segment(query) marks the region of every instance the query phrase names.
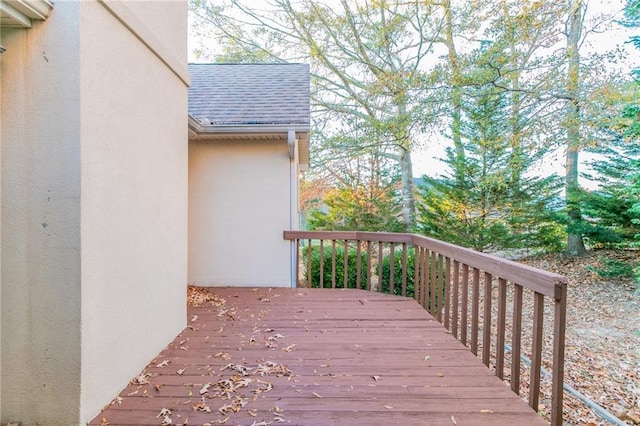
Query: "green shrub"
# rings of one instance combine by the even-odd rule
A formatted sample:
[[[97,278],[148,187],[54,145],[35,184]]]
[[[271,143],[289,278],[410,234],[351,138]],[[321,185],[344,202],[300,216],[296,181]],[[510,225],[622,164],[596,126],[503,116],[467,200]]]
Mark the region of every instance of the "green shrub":
[[[311,245],[311,287],[317,288],[320,287],[320,247],[317,245]],[[347,255],[347,268],[348,273],[347,282],[347,288],[356,288],[357,268],[357,250],[349,247]],[[342,288],[344,285],[344,246],[336,246],[335,251],[335,279],[336,287]],[[323,287],[332,287],[332,248],[324,245],[323,254]],[[361,269],[360,275],[361,279],[360,284],[361,288],[366,288],[367,278],[367,254],[365,250],[360,253]],[[306,282],[308,275],[308,260],[309,246],[303,248],[302,253],[302,260],[304,267],[304,279]]]
[[[413,297],[414,293],[415,259],[415,249],[410,247],[407,251],[407,287],[406,296]],[[396,249],[394,255],[394,289],[393,294],[398,295],[402,295],[402,259],[403,253],[402,249]],[[383,258],[382,275],[382,293],[390,293],[390,281],[391,259],[390,253]]]

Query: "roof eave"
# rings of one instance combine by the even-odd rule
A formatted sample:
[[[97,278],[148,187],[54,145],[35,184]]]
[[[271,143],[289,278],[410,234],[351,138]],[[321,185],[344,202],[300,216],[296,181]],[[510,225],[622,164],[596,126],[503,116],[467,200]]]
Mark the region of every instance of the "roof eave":
[[[5,0],[0,4],[3,26],[11,27],[28,28],[32,26],[31,20],[45,20],[50,14],[53,8],[53,3],[47,0]]]
[[[257,137],[260,135],[281,135],[283,140],[288,140],[289,132],[293,131],[299,137],[299,163],[304,170],[308,170],[309,158],[309,150],[308,135],[310,131],[310,126],[303,124],[288,124],[266,125],[204,125],[189,113],[188,120],[189,139],[196,139],[227,135],[231,136],[254,135]]]
[[[309,126],[305,124],[281,124],[254,124],[232,125],[204,125],[197,119],[191,115],[189,115],[189,130],[199,135],[212,134],[239,134],[262,133],[286,133],[292,130],[296,132],[309,132],[310,130]]]

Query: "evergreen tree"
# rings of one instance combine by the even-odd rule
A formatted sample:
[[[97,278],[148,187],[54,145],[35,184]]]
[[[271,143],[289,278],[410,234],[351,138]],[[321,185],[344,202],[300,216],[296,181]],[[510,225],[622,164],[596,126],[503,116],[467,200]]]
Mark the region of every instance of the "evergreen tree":
[[[596,151],[602,157],[590,163],[595,174],[585,176],[600,183],[597,190],[585,193],[583,197],[584,213],[587,220],[583,232],[593,243],[601,245],[636,246],[640,245],[640,105],[638,100],[640,96],[640,74],[637,69],[633,71],[635,81],[623,87],[622,94],[616,98],[615,103],[621,106],[619,114],[613,117],[603,117],[604,132],[610,135],[610,143]],[[640,27],[640,0],[628,0],[625,9],[625,20],[621,23],[628,27]],[[640,50],[640,37],[632,36],[630,42]]]
[[[557,177],[541,178],[524,175],[513,176],[511,164],[513,146],[508,143],[508,133],[504,129],[508,110],[507,93],[481,87],[468,91],[463,114],[461,129],[461,143],[464,150],[465,162],[458,161],[459,151],[451,148],[447,150],[445,161],[451,172],[443,178],[423,177],[425,184],[419,185],[418,224],[419,230],[426,235],[481,251],[528,247],[533,248],[557,249],[561,242],[561,232],[552,219],[550,207],[557,192],[559,183]],[[530,158],[524,165],[524,172],[533,164],[534,158]]]

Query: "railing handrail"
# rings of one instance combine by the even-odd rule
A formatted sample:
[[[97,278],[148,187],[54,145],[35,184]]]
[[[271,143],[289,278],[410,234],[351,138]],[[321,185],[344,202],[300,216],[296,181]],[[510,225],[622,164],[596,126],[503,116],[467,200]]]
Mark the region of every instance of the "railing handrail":
[[[531,290],[557,300],[562,297],[562,288],[569,282],[564,276],[485,253],[458,246],[428,237],[409,233],[396,233],[349,231],[284,231],[284,240],[307,239],[341,240],[374,241],[407,243],[429,247],[444,255],[476,267],[492,274],[500,276],[510,281],[518,283]]]

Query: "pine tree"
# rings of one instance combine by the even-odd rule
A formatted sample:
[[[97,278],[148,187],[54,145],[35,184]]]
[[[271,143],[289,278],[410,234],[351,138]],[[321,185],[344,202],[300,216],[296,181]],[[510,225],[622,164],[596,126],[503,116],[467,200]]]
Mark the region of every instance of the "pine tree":
[[[456,244],[483,251],[528,247],[533,248],[557,249],[561,241],[561,234],[557,225],[553,222],[550,208],[559,184],[557,177],[541,178],[518,174],[516,183],[511,168],[512,147],[508,142],[504,127],[509,110],[506,93],[481,87],[469,90],[465,104],[461,130],[465,162],[458,161],[458,152],[451,148],[447,150],[445,161],[451,172],[443,178],[423,177],[424,184],[419,185],[418,226],[422,233]],[[534,157],[524,164],[524,172],[533,164]]]

